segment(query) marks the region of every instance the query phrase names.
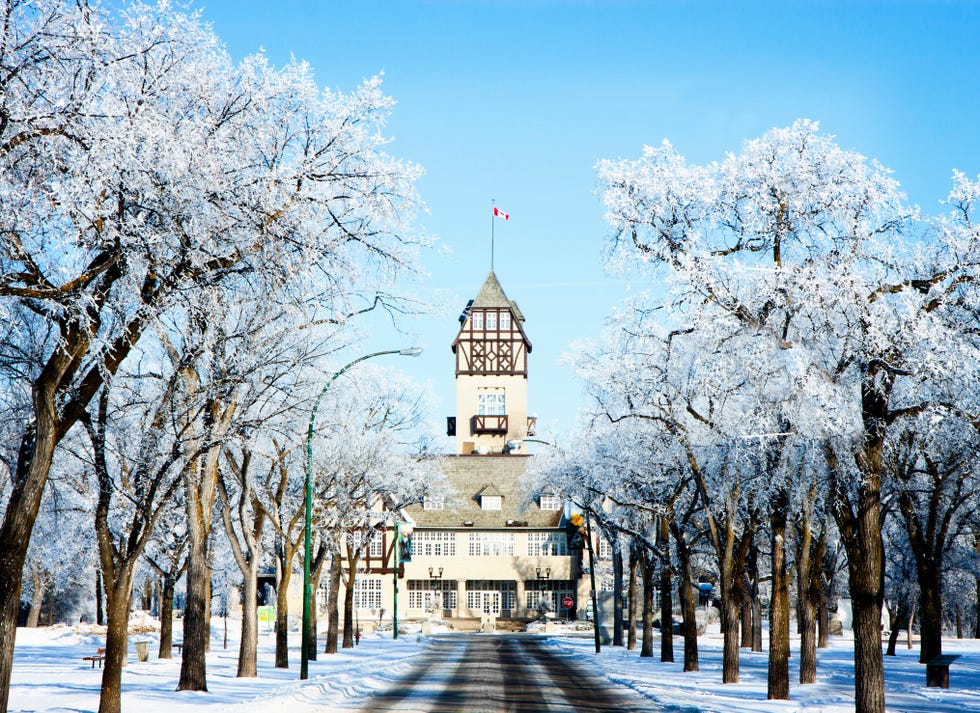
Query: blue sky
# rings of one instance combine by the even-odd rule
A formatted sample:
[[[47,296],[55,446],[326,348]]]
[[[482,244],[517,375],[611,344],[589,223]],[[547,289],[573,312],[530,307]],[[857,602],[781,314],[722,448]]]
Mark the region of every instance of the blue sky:
[[[203,12],[236,60],[262,47],[276,65],[293,55],[310,62],[321,85],[349,91],[365,78],[384,71],[386,92],[398,102],[389,127],[391,154],[420,163],[427,172],[418,187],[429,209],[418,227],[436,236],[446,255],[428,254],[423,296],[440,306],[435,314],[399,324],[409,335],[382,332],[351,353],[418,343],[426,349],[421,358],[393,363],[430,387],[439,403],[432,419],[439,430],[454,407],[453,340],[460,310],[479,288],[490,267],[490,199],[512,217],[496,224],[495,270],[508,296],[520,304],[532,344],[529,384],[530,411],[537,412],[544,436],[554,437],[570,428],[583,397],[570,369],[559,362],[573,341],[599,337],[603,321],[628,292],[646,288],[606,275],[601,265],[606,230],[595,188],[595,163],[602,158],[639,157],[643,146],[668,139],[693,162],[711,162],[770,129],[803,117],[814,119],[844,147],[875,158],[893,170],[909,196],[927,212],[939,211],[954,167],[976,177],[980,167],[980,2],[662,2],[525,0],[520,2],[245,0],[207,0]]]

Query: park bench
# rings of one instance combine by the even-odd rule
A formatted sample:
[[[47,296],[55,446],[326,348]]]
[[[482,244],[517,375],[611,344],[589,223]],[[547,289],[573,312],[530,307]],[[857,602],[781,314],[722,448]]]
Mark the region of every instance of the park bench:
[[[176,643],[172,643],[172,648],[175,649],[178,654],[182,654],[182,650],[183,646],[182,642],[174,642]]]
[[[940,655],[927,662],[926,667],[927,687],[932,687],[949,688],[949,667],[960,655]]]
[[[82,659],[84,661],[91,661],[91,665],[93,670],[97,661],[101,669],[103,660],[105,660],[106,648],[100,647],[95,655],[83,656]]]

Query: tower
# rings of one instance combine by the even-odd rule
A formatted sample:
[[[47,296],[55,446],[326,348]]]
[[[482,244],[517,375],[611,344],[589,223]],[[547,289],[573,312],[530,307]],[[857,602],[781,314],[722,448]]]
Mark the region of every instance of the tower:
[[[515,303],[507,298],[492,269],[479,291],[460,316],[460,329],[452,345],[456,360],[456,416],[448,419],[447,434],[456,436],[456,454],[512,452],[523,439],[534,434],[534,418],[528,417],[527,396],[528,355],[532,346],[523,329],[524,317]]]

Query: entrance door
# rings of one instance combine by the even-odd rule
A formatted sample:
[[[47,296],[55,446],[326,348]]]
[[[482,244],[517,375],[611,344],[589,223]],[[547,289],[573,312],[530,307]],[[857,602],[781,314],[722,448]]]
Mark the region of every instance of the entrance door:
[[[481,608],[484,612],[495,615],[499,615],[501,610],[500,606],[501,602],[500,592],[495,591],[493,592],[482,592],[482,604]]]

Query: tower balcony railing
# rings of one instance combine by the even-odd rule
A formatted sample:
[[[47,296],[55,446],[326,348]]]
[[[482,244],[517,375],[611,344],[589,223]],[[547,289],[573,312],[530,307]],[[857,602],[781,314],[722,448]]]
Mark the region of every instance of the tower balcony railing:
[[[506,433],[508,429],[508,417],[505,415],[473,415],[471,424],[473,433]]]

